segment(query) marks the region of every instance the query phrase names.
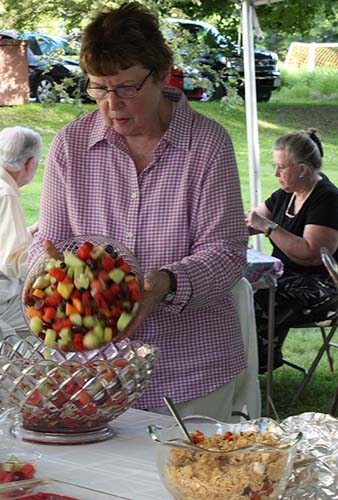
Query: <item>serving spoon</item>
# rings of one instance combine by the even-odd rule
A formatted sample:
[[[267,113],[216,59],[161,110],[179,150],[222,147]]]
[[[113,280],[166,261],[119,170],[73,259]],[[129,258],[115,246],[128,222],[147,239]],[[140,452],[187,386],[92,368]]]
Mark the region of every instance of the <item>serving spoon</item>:
[[[195,444],[187,429],[176,408],[171,398],[164,396],[163,399],[176,422],[180,428],[187,442],[195,446]]]

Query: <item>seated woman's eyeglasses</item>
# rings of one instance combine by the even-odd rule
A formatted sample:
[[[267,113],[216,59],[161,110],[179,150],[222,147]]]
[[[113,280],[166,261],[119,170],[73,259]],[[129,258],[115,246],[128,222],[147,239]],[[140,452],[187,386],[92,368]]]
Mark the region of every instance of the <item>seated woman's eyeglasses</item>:
[[[109,89],[101,87],[94,87],[90,86],[90,82],[88,79],[86,86],[86,91],[88,95],[94,99],[99,100],[107,98],[109,94],[109,92],[113,92],[116,96],[122,99],[129,99],[135,97],[142,88],[148,78],[149,78],[153,71],[152,68],[150,71],[138,86],[120,86],[113,89]]]

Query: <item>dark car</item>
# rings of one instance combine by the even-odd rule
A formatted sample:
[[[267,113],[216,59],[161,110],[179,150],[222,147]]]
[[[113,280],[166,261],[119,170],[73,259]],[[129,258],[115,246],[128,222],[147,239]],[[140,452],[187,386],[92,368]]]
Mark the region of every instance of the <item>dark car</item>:
[[[64,89],[69,96],[74,97],[77,93],[84,94],[84,78],[77,59],[73,59],[66,56],[56,56],[44,54],[39,43],[39,39],[38,34],[28,32],[20,34],[12,31],[0,30],[0,39],[20,39],[28,41],[27,50],[27,54],[29,73],[30,98],[35,98],[39,103],[56,95],[55,88],[55,84],[63,84]]]
[[[179,30],[188,31],[187,44],[180,48],[180,52],[183,62],[187,59],[189,52],[193,52],[192,60],[184,68],[184,90],[188,97],[197,99],[201,98],[207,100],[211,98],[220,99],[226,94],[226,83],[232,83],[236,86],[238,94],[244,98],[245,94],[243,53],[239,51],[237,45],[227,40],[215,27],[208,23],[177,18],[167,18],[168,26],[175,26],[175,34],[170,33],[169,37],[173,37]],[[257,101],[269,101],[272,91],[277,89],[281,86],[280,74],[277,68],[278,57],[276,53],[261,49],[255,49],[255,64]],[[206,81],[212,84],[213,91],[204,88]]]

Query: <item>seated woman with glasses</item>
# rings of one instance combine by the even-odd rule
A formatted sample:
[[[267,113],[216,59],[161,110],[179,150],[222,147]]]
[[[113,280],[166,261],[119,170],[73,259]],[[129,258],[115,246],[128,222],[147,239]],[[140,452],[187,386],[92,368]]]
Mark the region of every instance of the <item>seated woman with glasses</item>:
[[[284,264],[284,273],[277,283],[275,318],[275,369],[283,363],[281,348],[290,326],[329,319],[337,313],[338,304],[336,288],[321,260],[320,248],[327,247],[338,258],[338,190],[320,170],[322,163],[323,147],[315,129],[287,133],[276,141],[273,152],[275,175],[278,179],[280,186],[264,203],[246,214],[246,219],[250,234],[263,233],[270,238],[273,249],[272,255],[281,259]],[[265,373],[267,366],[267,328],[268,290],[260,290],[255,293],[255,303],[259,352],[260,372]]]
[[[225,420],[230,419],[236,376],[247,366],[236,306],[231,290],[245,273],[247,236],[238,175],[231,138],[219,124],[193,110],[181,90],[167,87],[166,82],[173,63],[173,55],[162,34],[157,16],[140,3],[132,2],[98,14],[84,31],[80,57],[82,67],[88,76],[87,92],[96,102],[98,109],[66,126],[57,135],[50,150],[45,171],[41,201],[39,228],[31,253],[32,260],[45,241],[58,242],[76,235],[96,234],[110,237],[124,243],[136,256],[145,274],[143,299],[136,317],[126,331],[127,336],[158,346],[160,354],[154,375],[147,389],[135,407],[160,411],[165,407],[163,396],[172,397],[183,415],[201,413]]]
[[[32,236],[37,229],[37,224],[27,228],[23,212],[19,200],[19,188],[31,182],[38,166],[41,149],[41,135],[30,129],[17,126],[3,129],[0,133],[0,333],[7,333],[22,329],[25,325],[21,310],[20,295],[20,281],[25,277],[28,267],[28,250],[32,242]]]

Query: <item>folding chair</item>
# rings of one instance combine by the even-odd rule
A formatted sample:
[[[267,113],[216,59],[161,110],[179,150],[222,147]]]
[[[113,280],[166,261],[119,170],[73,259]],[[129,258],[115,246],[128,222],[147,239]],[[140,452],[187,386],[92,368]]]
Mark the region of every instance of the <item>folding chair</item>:
[[[322,357],[326,351],[326,353],[331,371],[334,372],[333,358],[330,352],[330,347],[338,347],[338,344],[331,341],[338,328],[338,315],[334,319],[316,323],[311,323],[294,325],[289,329],[295,328],[300,329],[315,328],[319,328],[323,339],[323,341],[309,369],[307,370],[283,358],[283,363],[304,373],[303,379],[297,390],[295,395],[291,403],[291,406],[295,405],[298,401],[307,385],[310,381],[314,372],[322,358]]]
[[[338,292],[338,265],[334,258],[326,247],[322,247],[321,250],[321,257],[324,264],[336,286]],[[330,412],[331,415],[336,416],[338,404],[338,383],[337,387],[333,397]],[[330,344],[337,348],[338,348],[338,344],[334,343]]]
[[[330,319],[322,322],[294,325],[290,328],[310,328],[319,327],[323,338],[323,342],[319,350],[308,371],[301,367],[287,360],[283,360],[284,364],[304,372],[304,377],[291,403],[291,407],[296,404],[310,380],[324,353],[326,352],[331,371],[334,372],[333,359],[330,352],[330,347],[338,348],[338,344],[333,342],[332,339],[338,327],[338,310],[335,315]],[[338,265],[337,263],[327,248],[323,247],[321,250],[321,255],[322,261],[328,271],[338,290]],[[338,386],[332,402],[331,409],[331,414],[336,413],[338,402]],[[329,327],[329,331],[325,330]]]

